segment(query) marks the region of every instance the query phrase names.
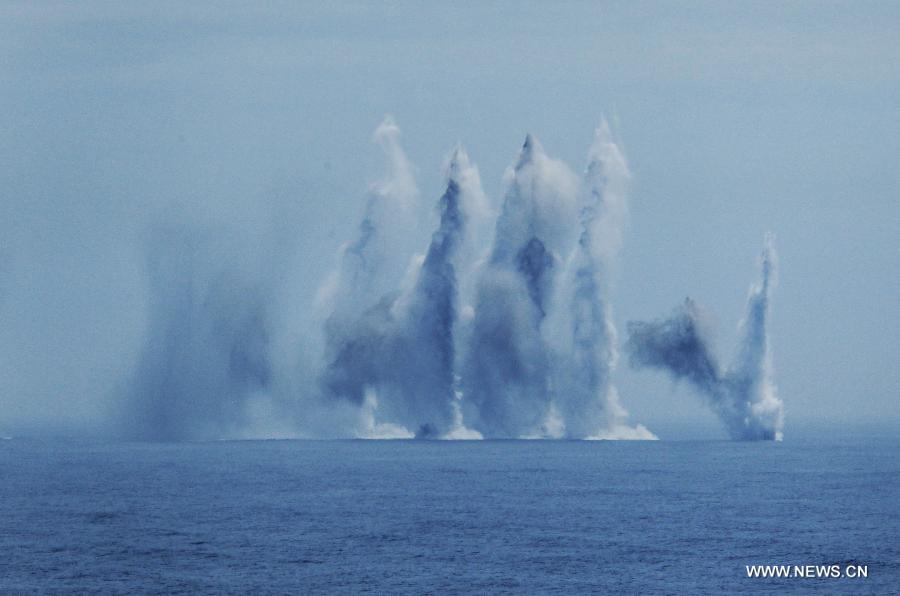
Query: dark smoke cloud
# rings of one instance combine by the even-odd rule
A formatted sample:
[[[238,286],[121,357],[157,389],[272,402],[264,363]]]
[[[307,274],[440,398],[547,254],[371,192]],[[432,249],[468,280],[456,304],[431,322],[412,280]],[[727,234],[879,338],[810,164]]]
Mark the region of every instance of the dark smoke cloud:
[[[688,299],[668,318],[650,322],[633,322],[629,324],[628,349],[632,366],[654,368],[668,371],[676,379],[685,379],[704,397],[723,422],[732,438],[743,440],[780,440],[782,436],[783,404],[777,396],[772,376],[772,364],[767,329],[769,305],[775,270],[775,254],[771,237],[767,237],[761,260],[761,281],[750,289],[745,316],[740,326],[742,336],[739,350],[731,366],[723,371],[716,356],[703,316],[693,301]]]

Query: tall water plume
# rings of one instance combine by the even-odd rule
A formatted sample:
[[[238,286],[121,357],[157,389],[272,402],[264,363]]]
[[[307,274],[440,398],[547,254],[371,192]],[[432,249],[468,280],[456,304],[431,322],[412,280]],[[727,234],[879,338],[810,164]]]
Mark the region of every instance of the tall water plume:
[[[628,216],[627,189],[630,175],[624,155],[612,138],[605,119],[598,128],[589,155],[585,178],[586,186],[580,220],[580,237],[569,261],[555,323],[572,332],[563,335],[556,355],[557,367],[554,402],[565,426],[565,435],[571,438],[654,438],[643,426],[631,427],[626,426],[627,412],[621,405],[611,377],[618,359],[617,335],[612,316],[609,295],[612,270],[622,239]]]
[[[722,421],[731,437],[742,440],[782,440],[783,404],[777,395],[773,379],[772,358],[768,333],[768,323],[771,294],[775,283],[776,256],[771,235],[767,236],[761,258],[761,280],[750,288],[745,315],[740,324],[741,338],[738,351],[729,367],[723,370],[716,355],[702,312],[691,299],[687,299],[670,317],[650,322],[633,322],[629,324],[628,348],[632,366],[665,369],[674,379],[685,379],[703,396]]]
[[[480,273],[468,351],[463,369],[465,422],[486,436],[511,438],[553,434],[551,402],[551,364],[542,326],[550,306],[560,265],[560,256],[569,248],[576,208],[577,180],[566,165],[547,156],[537,140],[530,134],[526,139],[515,166],[508,173],[507,189],[497,223],[490,257]]]
[[[421,438],[437,438],[445,435],[457,425],[455,364],[456,358],[454,332],[458,317],[458,255],[467,238],[468,211],[478,210],[478,204],[483,198],[477,172],[462,149],[456,149],[448,165],[446,189],[439,202],[440,222],[424,257],[417,261],[407,277],[411,280],[401,292],[387,294],[374,306],[366,310],[331,347],[332,351],[323,376],[323,386],[329,395],[354,402],[384,424],[398,424]]]

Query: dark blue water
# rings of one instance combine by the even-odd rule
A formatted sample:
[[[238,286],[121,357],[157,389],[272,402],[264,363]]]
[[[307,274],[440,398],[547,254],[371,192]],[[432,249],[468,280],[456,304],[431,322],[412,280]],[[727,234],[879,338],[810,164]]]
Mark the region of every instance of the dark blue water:
[[[0,593],[61,591],[222,592],[530,592],[782,592],[792,590],[886,593],[900,591],[900,442],[870,441],[856,444],[798,443],[664,442],[652,443],[518,442],[292,441],[175,444],[103,444],[0,440]],[[852,564],[868,565],[868,579],[747,579],[747,564]]]

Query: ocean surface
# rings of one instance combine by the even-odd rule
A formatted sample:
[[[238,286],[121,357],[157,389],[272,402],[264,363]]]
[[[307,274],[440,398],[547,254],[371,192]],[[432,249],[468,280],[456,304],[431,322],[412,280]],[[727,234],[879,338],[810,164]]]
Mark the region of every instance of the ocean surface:
[[[579,442],[523,441],[445,442],[387,441],[254,441],[168,444],[102,443],[13,439],[0,442],[0,592],[374,593],[690,593],[815,591],[883,594],[900,592],[900,441],[745,443],[724,442]],[[748,579],[744,566],[758,564],[823,565],[866,564],[867,579]]]

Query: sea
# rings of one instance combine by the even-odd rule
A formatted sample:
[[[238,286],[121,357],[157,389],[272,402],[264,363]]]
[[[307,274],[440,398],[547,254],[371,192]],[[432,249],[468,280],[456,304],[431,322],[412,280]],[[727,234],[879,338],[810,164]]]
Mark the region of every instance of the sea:
[[[741,443],[724,441],[594,442],[566,441],[252,441],[181,443],[130,443],[15,439],[0,441],[0,593],[102,593],[483,594],[528,593],[543,594],[900,593],[900,441],[893,439],[846,441],[828,440]],[[832,566],[866,570],[866,577],[748,578],[749,565]]]

